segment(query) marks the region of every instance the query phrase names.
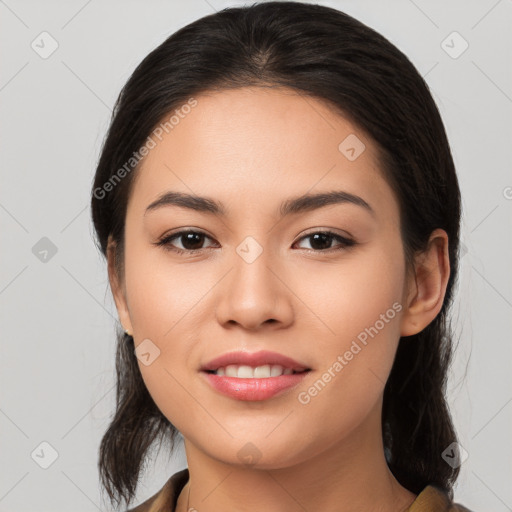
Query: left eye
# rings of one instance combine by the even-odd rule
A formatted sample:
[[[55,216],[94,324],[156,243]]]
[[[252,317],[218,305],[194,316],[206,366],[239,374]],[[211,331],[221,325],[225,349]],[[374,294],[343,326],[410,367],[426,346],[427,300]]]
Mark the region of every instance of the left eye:
[[[213,240],[204,233],[197,231],[182,231],[163,238],[154,244],[160,246],[162,246],[167,250],[173,251],[179,253],[196,253],[205,247],[201,247],[206,239]],[[333,232],[327,231],[318,231],[306,235],[299,239],[297,243],[303,240],[311,239],[310,245],[313,246],[309,250],[316,252],[326,252],[332,249],[337,250],[355,245],[355,241],[351,239],[343,237]],[[176,247],[171,243],[175,240],[181,240],[182,247]],[[338,240],[338,247],[330,247],[333,240]]]
[[[333,249],[330,242],[337,239],[339,248],[349,247],[355,245],[355,241],[351,239],[343,237],[335,233],[328,231],[320,231],[318,232],[311,233],[303,237],[298,241],[303,240],[311,239],[313,243],[311,244],[318,247],[312,247],[312,250],[319,252],[328,250]]]

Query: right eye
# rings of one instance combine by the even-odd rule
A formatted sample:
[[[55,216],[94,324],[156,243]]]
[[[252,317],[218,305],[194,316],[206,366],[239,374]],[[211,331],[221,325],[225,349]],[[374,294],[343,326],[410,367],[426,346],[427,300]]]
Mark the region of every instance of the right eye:
[[[179,254],[192,254],[197,253],[205,248],[199,247],[204,243],[204,239],[212,239],[204,233],[199,231],[188,230],[184,230],[170,235],[166,235],[154,244],[158,246],[163,246],[165,250],[173,251]],[[181,240],[181,244],[183,248],[173,246],[173,240]]]

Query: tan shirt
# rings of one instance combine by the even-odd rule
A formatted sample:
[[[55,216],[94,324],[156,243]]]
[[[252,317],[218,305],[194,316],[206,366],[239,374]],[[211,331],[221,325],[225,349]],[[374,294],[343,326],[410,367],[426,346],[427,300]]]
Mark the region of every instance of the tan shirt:
[[[183,469],[172,476],[166,483],[160,491],[135,508],[130,509],[125,512],[175,512],[176,503],[179,495],[189,478],[188,469]],[[427,485],[417,497],[410,507],[405,512],[472,512],[464,506],[452,502],[444,491],[432,485]]]

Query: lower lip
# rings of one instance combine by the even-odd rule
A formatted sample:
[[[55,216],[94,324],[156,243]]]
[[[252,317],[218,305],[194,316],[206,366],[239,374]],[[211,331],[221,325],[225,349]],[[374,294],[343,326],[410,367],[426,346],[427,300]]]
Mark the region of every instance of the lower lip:
[[[211,386],[221,393],[235,399],[246,401],[260,401],[268,399],[299,384],[310,371],[293,374],[266,378],[241,378],[221,376],[203,371],[202,371]]]

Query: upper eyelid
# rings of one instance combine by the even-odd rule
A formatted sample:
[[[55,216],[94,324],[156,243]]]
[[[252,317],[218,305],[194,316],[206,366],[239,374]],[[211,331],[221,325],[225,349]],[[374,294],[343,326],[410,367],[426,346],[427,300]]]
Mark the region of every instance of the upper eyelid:
[[[214,239],[214,237],[209,235],[208,233],[198,228],[180,228],[179,231],[172,232],[162,235],[159,239],[169,238],[188,233],[196,233],[204,235],[211,239]],[[320,233],[318,232],[331,233],[342,237],[349,238],[353,237],[347,233],[339,233],[333,228],[323,228],[311,228],[307,232],[302,234],[301,238],[308,235],[313,234]]]

